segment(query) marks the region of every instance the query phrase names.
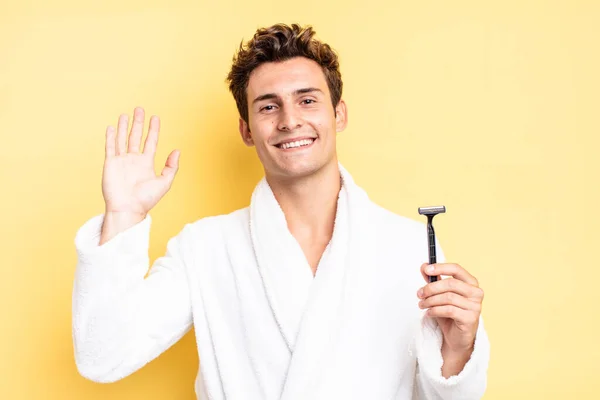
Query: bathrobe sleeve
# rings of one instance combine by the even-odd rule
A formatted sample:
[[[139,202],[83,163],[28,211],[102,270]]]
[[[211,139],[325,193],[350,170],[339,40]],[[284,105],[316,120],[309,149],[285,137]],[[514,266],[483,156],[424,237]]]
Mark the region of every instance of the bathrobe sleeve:
[[[117,235],[99,247],[99,242],[104,215],[99,215],[87,221],[78,231],[75,237],[75,245],[78,256],[72,296],[72,327],[76,365],[81,375],[96,382],[113,382],[127,376],[151,361],[181,338],[191,328],[192,322],[190,297],[182,255],[187,226],[179,234],[168,241],[166,254],[155,261],[147,277],[149,262],[148,250],[151,219],[149,215],[142,221]]]

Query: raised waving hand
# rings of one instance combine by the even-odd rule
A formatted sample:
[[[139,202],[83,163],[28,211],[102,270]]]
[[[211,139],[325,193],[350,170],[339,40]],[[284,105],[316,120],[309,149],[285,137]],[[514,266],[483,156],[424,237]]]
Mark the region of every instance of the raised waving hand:
[[[143,150],[141,146],[143,136],[145,115],[143,108],[138,107],[134,110],[133,121],[128,135],[129,115],[123,114],[119,117],[117,127],[109,126],[106,131],[106,150],[102,181],[102,191],[105,202],[105,220],[101,242],[105,242],[121,231],[144,219],[147,214],[170,189],[178,169],[180,151],[174,149],[169,155],[160,175],[156,175],[154,165],[160,127],[160,119],[156,116],[150,117],[148,133],[145,140]]]

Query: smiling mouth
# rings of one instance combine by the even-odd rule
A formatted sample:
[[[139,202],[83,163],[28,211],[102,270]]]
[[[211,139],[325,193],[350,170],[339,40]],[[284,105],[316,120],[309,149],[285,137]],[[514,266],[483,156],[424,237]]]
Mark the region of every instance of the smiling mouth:
[[[279,148],[279,149],[286,150],[290,150],[307,147],[313,144],[316,139],[317,138],[313,139],[304,139],[292,142],[283,143],[275,146]]]

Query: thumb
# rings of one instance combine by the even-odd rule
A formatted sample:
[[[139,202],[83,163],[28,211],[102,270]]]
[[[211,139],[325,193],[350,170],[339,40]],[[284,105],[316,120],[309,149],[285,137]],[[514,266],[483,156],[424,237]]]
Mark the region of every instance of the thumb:
[[[422,276],[426,283],[429,283],[429,275],[425,272],[425,268],[429,265],[429,263],[425,263],[421,265],[420,270]]]
[[[169,155],[167,159],[164,167],[161,173],[161,178],[164,179],[169,186],[171,185],[179,168],[179,158],[180,154],[179,150],[173,150]]]

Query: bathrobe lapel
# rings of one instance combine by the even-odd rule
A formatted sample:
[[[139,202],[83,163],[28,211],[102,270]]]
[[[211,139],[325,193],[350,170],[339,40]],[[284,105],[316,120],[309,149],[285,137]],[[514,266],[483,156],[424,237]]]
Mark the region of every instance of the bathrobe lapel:
[[[315,276],[300,328],[295,351],[292,355],[287,377],[282,394],[281,400],[309,398],[305,396],[313,393],[318,384],[321,372],[334,347],[333,343],[340,327],[341,309],[343,302],[348,252],[348,234],[347,201],[346,190],[341,190],[330,252],[319,266]]]
[[[289,231],[284,215],[265,179],[258,184],[252,196],[251,211],[251,235],[265,292],[281,333],[290,351],[290,362],[282,392],[281,400],[306,399],[316,395],[320,388],[323,368],[327,365],[336,349],[335,342],[341,326],[343,315],[348,312],[344,308],[346,300],[360,285],[360,268],[367,265],[367,248],[372,246],[373,236],[367,216],[371,205],[365,192],[355,184],[347,171],[339,164],[342,181],[332,239],[320,262],[314,278],[301,248]]]
[[[338,340],[345,320],[352,317],[350,305],[362,287],[364,274],[360,269],[369,267],[369,262],[374,262],[373,256],[375,235],[368,217],[372,204],[363,190],[356,185],[348,172],[340,165],[340,171],[344,186],[339,198],[334,233],[331,244],[331,252],[317,271],[301,325],[296,345],[282,394],[281,400],[296,400],[324,398],[331,398],[332,388],[327,387],[327,374],[331,367],[338,369],[344,367],[336,364],[335,353],[341,351],[353,351],[353,349],[340,349]]]
[[[267,298],[281,334],[290,352],[294,351],[295,343],[301,320],[313,280],[313,276],[300,246],[289,230],[284,215],[265,178],[263,178],[253,192],[250,210],[251,214],[250,223],[251,237],[258,264],[259,271]]]

